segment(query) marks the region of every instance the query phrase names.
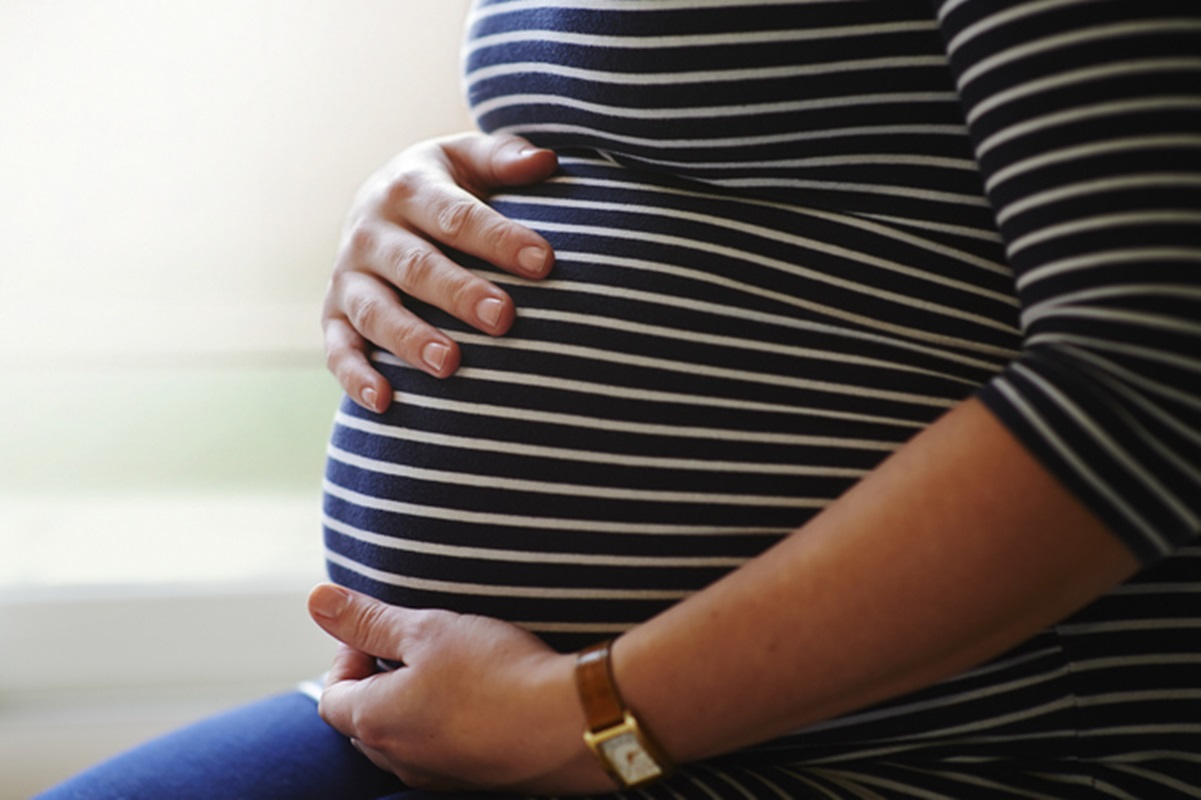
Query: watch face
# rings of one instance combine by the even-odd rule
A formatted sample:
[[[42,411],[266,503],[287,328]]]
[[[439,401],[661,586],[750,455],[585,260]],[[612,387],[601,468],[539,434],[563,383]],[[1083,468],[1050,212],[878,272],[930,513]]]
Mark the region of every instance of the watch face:
[[[662,770],[649,756],[633,732],[626,732],[610,738],[599,745],[606,759],[622,777],[625,783],[632,784],[658,777],[662,774]]]

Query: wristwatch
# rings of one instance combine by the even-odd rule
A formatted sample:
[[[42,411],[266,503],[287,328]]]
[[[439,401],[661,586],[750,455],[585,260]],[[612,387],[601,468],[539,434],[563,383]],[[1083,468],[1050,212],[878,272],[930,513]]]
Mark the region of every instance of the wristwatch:
[[[624,705],[613,678],[610,653],[611,642],[607,641],[590,647],[578,653],[576,663],[576,683],[587,720],[584,741],[606,770],[622,788],[630,788],[648,783],[666,776],[671,771],[670,762],[645,728],[641,726],[633,712]]]

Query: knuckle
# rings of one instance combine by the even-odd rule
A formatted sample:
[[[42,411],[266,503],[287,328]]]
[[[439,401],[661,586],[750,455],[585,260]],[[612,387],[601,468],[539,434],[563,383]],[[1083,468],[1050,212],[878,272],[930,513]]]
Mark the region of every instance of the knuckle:
[[[346,370],[342,368],[343,358],[343,350],[330,346],[328,341],[325,345],[325,371],[337,378],[337,382],[342,383],[343,372]]]
[[[437,215],[437,222],[440,232],[447,236],[452,238],[460,236],[477,217],[477,207],[474,201],[465,199],[448,202]]]
[[[419,194],[424,178],[423,173],[417,168],[410,166],[399,166],[386,182],[384,189],[384,195],[385,201],[389,207],[395,208],[407,206]]]
[[[355,222],[348,230],[345,249],[353,261],[361,262],[370,258],[374,255],[378,246],[379,236],[375,228],[362,222]]]
[[[375,750],[381,750],[385,748],[388,742],[387,735],[387,726],[381,723],[375,714],[365,710],[356,710],[353,716],[353,726],[355,737],[365,746]]]
[[[378,296],[364,295],[355,295],[347,300],[347,312],[350,320],[355,329],[365,334],[374,329],[380,324],[385,312],[383,301]]]
[[[398,284],[402,288],[410,288],[430,281],[436,267],[436,259],[434,251],[430,248],[419,244],[401,246],[392,253],[392,268]]]
[[[355,376],[354,351],[340,343],[327,342],[326,347],[325,362],[326,370],[335,377],[339,384],[345,388],[349,388]]]

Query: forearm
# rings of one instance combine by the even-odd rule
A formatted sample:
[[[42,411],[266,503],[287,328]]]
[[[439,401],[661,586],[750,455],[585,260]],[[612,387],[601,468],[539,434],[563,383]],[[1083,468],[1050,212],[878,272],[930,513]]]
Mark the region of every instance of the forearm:
[[[621,637],[614,650],[614,668],[623,693],[675,759],[690,760],[734,749],[928,685],[998,654],[1082,606],[1134,572],[1138,564],[1122,544],[1027,453],[979,402],[971,399],[935,423],[807,525],[764,555],[665,613]]]

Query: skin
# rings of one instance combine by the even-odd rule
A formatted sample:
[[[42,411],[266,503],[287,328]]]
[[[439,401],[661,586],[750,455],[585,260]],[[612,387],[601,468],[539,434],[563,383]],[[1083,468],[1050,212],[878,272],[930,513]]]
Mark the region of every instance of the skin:
[[[459,366],[460,353],[457,343],[404,308],[398,292],[431,303],[490,335],[502,335],[511,327],[515,311],[512,299],[497,286],[466,271],[442,254],[441,244],[484,259],[501,269],[532,279],[546,277],[553,265],[553,250],[540,235],[501,216],[480,200],[500,188],[530,184],[548,178],[558,166],[555,154],[516,137],[490,137],[469,134],[424,142],[406,150],[370,177],[358,192],[347,220],[321,315],[328,367],[348,394],[367,409],[381,413],[391,404],[391,388],[386,379],[371,367],[366,355],[369,342],[375,342],[412,365],[440,378],[449,377]]]
[[[852,489],[775,548],[617,640],[613,653],[615,677],[627,702],[675,760],[684,762],[732,750],[932,684],[994,657],[1090,602],[1137,571],[1134,556],[1039,464],[977,400],[960,404],[909,442]],[[599,792],[615,788],[582,744],[583,714],[574,691],[574,657],[555,653],[516,626],[486,618],[391,607],[327,584],[310,596],[310,611],[317,623],[342,643],[320,704],[321,715],[374,761],[412,786],[437,789],[484,788],[553,793]],[[550,157],[527,151],[516,160],[538,165],[517,168],[508,160],[523,144],[469,136],[402,155],[392,180],[418,181],[403,191],[374,188],[352,219],[385,220],[432,243],[479,242],[478,254],[508,269],[529,232],[477,209],[463,216],[489,227],[485,236],[470,223],[455,227],[457,242],[439,238],[429,222],[462,198],[451,185],[464,179],[482,197],[498,177],[538,180]],[[406,317],[402,307],[344,289],[326,304],[326,320],[337,322],[329,363],[347,390],[384,389],[363,355],[363,338],[380,342],[404,358],[443,336]],[[461,275],[454,263],[425,256],[426,273],[407,282],[426,293],[417,295],[457,314],[493,290]],[[359,262],[344,252],[338,269],[370,279],[377,294],[396,281],[395,261]],[[378,204],[410,200],[421,195],[426,215],[420,222]],[[377,302],[376,328],[357,327],[354,302]],[[405,663],[393,672],[377,672],[375,656]],[[451,286],[469,293],[467,301],[455,296]]]

